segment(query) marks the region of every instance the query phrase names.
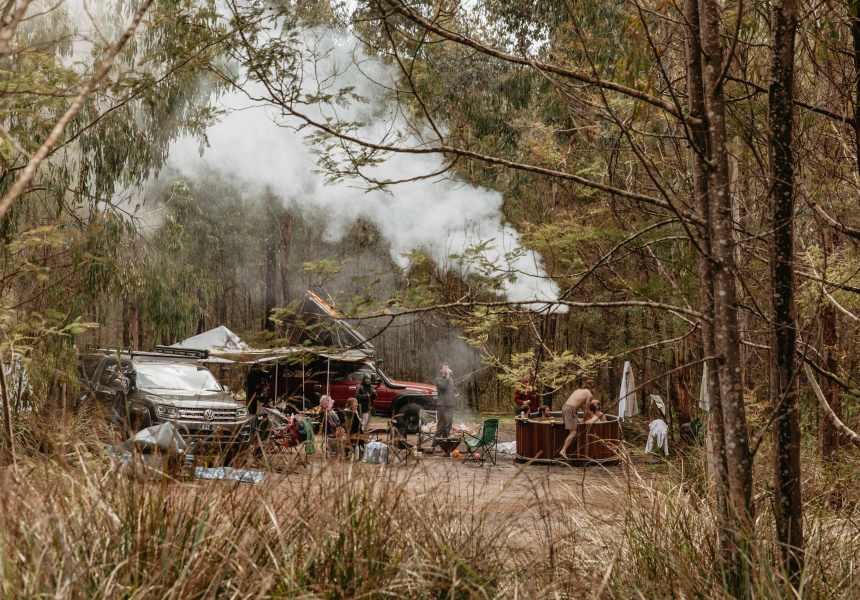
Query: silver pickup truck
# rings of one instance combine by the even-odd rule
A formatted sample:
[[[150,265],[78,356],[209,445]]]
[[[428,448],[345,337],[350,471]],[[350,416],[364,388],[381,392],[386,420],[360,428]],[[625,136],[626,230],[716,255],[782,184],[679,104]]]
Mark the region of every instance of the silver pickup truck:
[[[246,445],[251,441],[251,419],[244,404],[233,399],[231,395],[199,361],[209,355],[205,350],[171,349],[160,349],[156,352],[140,352],[101,348],[80,356],[79,369],[79,381],[84,395],[92,397],[106,408],[111,405],[113,423],[124,425],[132,432],[170,421],[187,441],[224,446]]]

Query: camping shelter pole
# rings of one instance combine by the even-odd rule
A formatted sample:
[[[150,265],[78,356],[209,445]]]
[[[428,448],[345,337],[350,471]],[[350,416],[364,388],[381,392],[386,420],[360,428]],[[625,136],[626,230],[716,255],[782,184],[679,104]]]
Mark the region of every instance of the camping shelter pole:
[[[5,443],[10,459],[14,461],[13,441],[11,419],[11,408],[9,402],[9,395],[7,389],[5,375],[5,366],[0,359],[0,394],[2,394],[2,398],[5,438]]]
[[[323,448],[324,450],[323,455],[326,459],[327,441],[327,436],[328,408],[325,412],[324,433],[324,444]],[[327,373],[326,392],[326,396],[330,399],[330,355],[327,360]]]
[[[275,373],[274,378],[275,376],[274,387],[274,393],[273,406],[277,406],[278,402],[278,395],[277,391],[278,381],[278,361],[276,357],[275,364]]]

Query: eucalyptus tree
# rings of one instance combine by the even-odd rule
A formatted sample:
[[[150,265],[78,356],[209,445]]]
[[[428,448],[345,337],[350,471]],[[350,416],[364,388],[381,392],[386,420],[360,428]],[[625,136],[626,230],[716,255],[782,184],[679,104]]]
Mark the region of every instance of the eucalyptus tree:
[[[4,357],[13,350],[30,363],[39,398],[58,397],[65,361],[72,361],[74,336],[104,319],[105,306],[127,294],[136,260],[122,250],[139,246],[128,242],[139,235],[142,221],[132,198],[135,189],[163,164],[170,142],[182,131],[201,135],[214,114],[209,105],[212,86],[201,87],[200,71],[220,58],[214,47],[230,32],[218,24],[213,6],[189,1],[142,2],[114,4],[70,1],[8,0],[0,5],[0,63],[4,72],[0,86],[0,228],[3,263],[0,314]]]

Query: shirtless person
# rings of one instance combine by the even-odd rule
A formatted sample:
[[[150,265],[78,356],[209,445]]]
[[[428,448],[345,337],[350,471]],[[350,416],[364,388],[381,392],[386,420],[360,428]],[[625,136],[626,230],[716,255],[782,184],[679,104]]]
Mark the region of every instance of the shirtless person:
[[[539,416],[537,420],[544,422],[548,422],[552,420],[551,411],[550,407],[547,405],[542,405],[539,410]]]
[[[598,400],[594,400],[586,405],[586,408],[584,416],[584,420],[586,424],[590,424],[600,422],[604,422],[607,420],[604,413],[600,411],[601,406]]]
[[[580,408],[584,406],[592,400],[592,390],[597,386],[593,380],[589,379],[584,382],[584,387],[576,390],[570,395],[562,409],[562,413],[565,426],[569,433],[559,454],[563,460],[568,460],[566,450],[576,436],[578,419],[577,414]]]

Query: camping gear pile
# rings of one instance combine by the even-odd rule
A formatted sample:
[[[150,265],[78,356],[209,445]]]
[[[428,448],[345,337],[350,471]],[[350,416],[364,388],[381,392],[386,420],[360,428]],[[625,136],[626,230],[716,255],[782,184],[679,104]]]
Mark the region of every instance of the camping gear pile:
[[[450,436],[451,438],[458,437],[462,438],[464,434],[473,435],[477,434],[475,428],[466,425],[461,423],[452,428]]]
[[[261,472],[223,467],[208,468],[195,465],[197,445],[186,442],[172,423],[168,422],[138,431],[121,445],[110,445],[106,447],[106,454],[122,468],[128,468],[136,478],[154,480],[186,478],[213,479],[253,483],[261,481],[265,475]]]

